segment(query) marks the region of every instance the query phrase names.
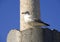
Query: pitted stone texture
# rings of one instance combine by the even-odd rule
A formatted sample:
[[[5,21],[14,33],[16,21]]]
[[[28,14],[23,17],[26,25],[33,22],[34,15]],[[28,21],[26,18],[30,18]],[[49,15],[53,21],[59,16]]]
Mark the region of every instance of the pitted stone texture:
[[[21,42],[21,35],[19,31],[17,30],[11,30],[8,34],[7,38],[7,42]]]
[[[31,29],[27,29],[27,30],[22,31],[22,42],[31,42],[32,33],[30,32],[32,32]]]
[[[39,28],[30,28],[23,31],[20,31],[20,32],[17,30],[11,30],[8,34],[7,38],[7,42],[43,42],[43,29]]]
[[[32,39],[32,42],[43,42],[43,29],[39,28],[33,28],[32,33],[32,37],[31,35]]]
[[[22,31],[22,42],[43,42],[43,29],[39,28],[32,28]]]
[[[35,16],[33,17],[39,19],[40,17],[40,0],[20,0],[20,29],[21,31],[26,29],[31,28],[29,24],[25,24],[24,19],[24,15],[21,13],[24,12],[29,11],[32,16]]]

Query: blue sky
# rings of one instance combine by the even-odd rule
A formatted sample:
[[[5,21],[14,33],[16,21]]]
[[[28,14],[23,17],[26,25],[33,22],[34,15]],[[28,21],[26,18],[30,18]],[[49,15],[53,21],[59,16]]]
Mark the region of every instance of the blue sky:
[[[20,28],[19,23],[19,18],[20,20],[19,15],[19,0],[0,0],[0,42],[6,42],[6,38],[8,33],[11,29],[18,29],[19,31],[19,26]],[[40,4],[41,16],[41,20],[49,24],[50,24],[49,30],[50,29],[55,29],[59,31],[60,31],[60,0],[40,0]]]

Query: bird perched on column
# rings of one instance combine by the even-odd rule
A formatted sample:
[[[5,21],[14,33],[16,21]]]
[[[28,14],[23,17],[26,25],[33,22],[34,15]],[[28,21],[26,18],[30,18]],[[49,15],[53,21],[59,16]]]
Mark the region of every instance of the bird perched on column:
[[[27,23],[32,26],[51,26],[49,24],[45,23],[39,19],[36,18],[29,13],[29,11],[25,11],[27,12],[22,12],[23,15],[24,13],[24,22]]]

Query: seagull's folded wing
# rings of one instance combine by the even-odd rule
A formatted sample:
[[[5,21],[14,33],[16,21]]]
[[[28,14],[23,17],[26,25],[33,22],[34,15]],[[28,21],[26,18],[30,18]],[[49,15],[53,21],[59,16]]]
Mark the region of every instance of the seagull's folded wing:
[[[32,26],[50,26],[50,25],[41,21],[40,22],[36,21],[32,21],[34,22],[30,22],[28,23]]]

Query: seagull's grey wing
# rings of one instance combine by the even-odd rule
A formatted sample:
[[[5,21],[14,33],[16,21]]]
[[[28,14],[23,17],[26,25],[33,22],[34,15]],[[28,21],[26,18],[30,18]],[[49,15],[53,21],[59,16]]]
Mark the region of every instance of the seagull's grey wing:
[[[46,25],[47,26],[51,26],[49,24],[45,23],[39,19],[35,19],[35,22],[42,23]]]

